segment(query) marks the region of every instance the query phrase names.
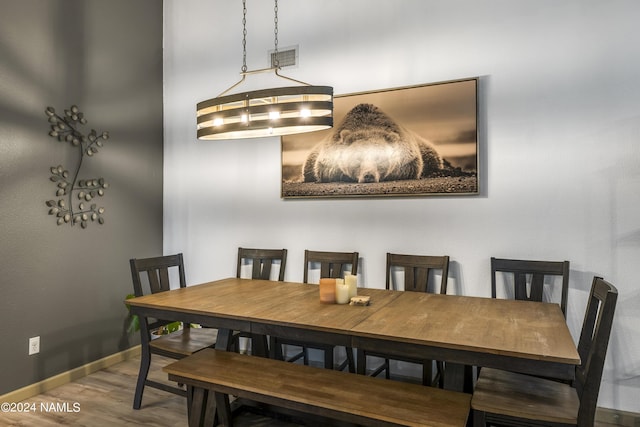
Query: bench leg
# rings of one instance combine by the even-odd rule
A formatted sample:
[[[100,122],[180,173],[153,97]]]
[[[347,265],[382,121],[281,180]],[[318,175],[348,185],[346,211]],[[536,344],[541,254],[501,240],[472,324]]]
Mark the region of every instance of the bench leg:
[[[190,396],[187,400],[191,405],[188,411],[188,423],[189,427],[201,427],[204,422],[204,413],[206,405],[206,397],[207,393],[205,389],[188,386],[187,394]]]
[[[472,408],[473,426],[476,427],[485,427],[486,425],[486,420],[485,413],[484,411],[480,411],[474,410]]]
[[[188,427],[212,427],[217,425],[217,407],[213,392],[203,388],[190,386],[188,384],[187,389],[188,419]]]
[[[214,392],[219,424],[216,424],[225,427],[232,427],[232,415],[229,400],[229,396],[226,394]]]

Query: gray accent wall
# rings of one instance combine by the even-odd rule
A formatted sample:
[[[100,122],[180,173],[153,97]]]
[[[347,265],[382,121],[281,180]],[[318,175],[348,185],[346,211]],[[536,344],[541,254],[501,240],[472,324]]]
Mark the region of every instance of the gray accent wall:
[[[132,290],[128,261],[131,257],[162,255],[162,165],[163,161],[162,50],[162,2],[158,0],[0,0],[0,395],[128,348],[138,342],[138,337],[128,337],[123,329],[127,311],[122,301]],[[66,224],[58,226],[44,203],[55,195],[55,185],[49,179],[49,167],[61,164],[69,168],[77,162],[78,152],[67,143],[61,143],[48,136],[49,127],[43,110],[50,105],[61,111],[76,103],[88,118],[87,130],[109,131],[111,136],[97,155],[84,161],[80,177],[102,176],[111,184],[105,196],[96,203],[106,208],[104,226],[90,223],[87,229]],[[28,356],[28,338],[41,336],[40,354]]]

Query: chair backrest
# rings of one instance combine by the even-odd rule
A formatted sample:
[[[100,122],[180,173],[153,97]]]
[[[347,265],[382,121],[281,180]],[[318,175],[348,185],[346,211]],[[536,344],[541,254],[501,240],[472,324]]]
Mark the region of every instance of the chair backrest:
[[[496,298],[497,291],[496,276],[496,272],[509,273],[513,274],[514,298],[518,300],[528,300],[542,302],[543,298],[545,281],[545,276],[560,276],[562,279],[560,306],[565,318],[568,294],[570,265],[569,261],[540,261],[505,259],[491,257],[491,275],[492,297]],[[530,283],[526,280],[530,277]]]
[[[133,283],[134,293],[136,297],[145,295],[142,277],[146,275],[150,293],[154,294],[156,293],[170,290],[171,276],[176,269],[180,289],[186,287],[183,257],[182,253],[177,254],[165,256],[141,259],[130,259],[130,264]],[[147,323],[147,332],[170,323],[171,321],[156,319],[150,323],[148,318],[143,318],[139,321]],[[191,325],[183,324],[185,328]],[[151,338],[148,332],[148,338]]]
[[[350,274],[357,275],[359,252],[329,252],[305,250],[304,265],[303,282],[308,284],[309,274],[309,270],[312,264],[320,264],[320,278],[341,278],[347,265],[351,265]]]
[[[581,365],[576,368],[576,377],[574,381],[574,385],[580,398],[580,404],[577,426],[593,426],[595,414],[603,369],[611,332],[618,292],[614,286],[599,277],[594,277],[578,345],[578,350],[581,360]]]
[[[395,268],[403,268],[404,272],[404,291],[430,292],[435,293],[435,286],[430,287],[429,282],[432,270],[441,270],[442,276],[439,291],[440,294],[446,294],[447,290],[447,285],[449,262],[449,256],[434,256],[408,255],[387,253],[386,272],[386,289],[393,289],[392,275]]]
[[[135,296],[143,296],[144,292],[141,277],[146,273],[151,294],[166,291],[170,289],[170,271],[176,269],[178,273],[179,283],[180,288],[186,287],[183,258],[182,252],[177,254],[165,256],[141,259],[130,259],[130,264]]]
[[[283,281],[285,272],[287,249],[260,249],[246,248],[238,247],[237,270],[236,277],[240,279],[243,263],[250,260],[252,265],[251,269],[252,271],[251,278],[256,279],[269,280],[274,266],[279,264],[278,281]]]

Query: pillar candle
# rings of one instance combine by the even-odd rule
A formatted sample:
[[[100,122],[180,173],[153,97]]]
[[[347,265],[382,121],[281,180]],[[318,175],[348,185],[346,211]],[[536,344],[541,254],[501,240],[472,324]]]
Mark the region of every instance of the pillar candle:
[[[324,303],[335,303],[336,292],[336,279],[330,278],[321,278],[319,283],[320,301]]]
[[[339,304],[345,304],[349,303],[350,299],[349,294],[349,287],[345,283],[345,279],[336,279],[336,285],[335,283],[336,291],[336,302]]]
[[[352,297],[357,295],[357,275],[354,275],[350,274],[345,276],[345,281],[347,286],[349,290],[349,299]]]

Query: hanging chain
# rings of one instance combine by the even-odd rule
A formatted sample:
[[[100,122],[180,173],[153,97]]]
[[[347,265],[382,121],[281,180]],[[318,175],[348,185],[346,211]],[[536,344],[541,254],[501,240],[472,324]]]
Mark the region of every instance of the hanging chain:
[[[246,49],[246,38],[247,34],[246,23],[246,17],[247,11],[246,4],[246,0],[243,0],[243,18],[242,22],[243,26],[243,37],[242,41],[243,51],[243,64],[241,69],[242,73],[243,73],[247,72],[246,57],[247,56]]]
[[[278,0],[274,0],[274,59],[273,63],[275,68],[279,68],[278,49]]]

